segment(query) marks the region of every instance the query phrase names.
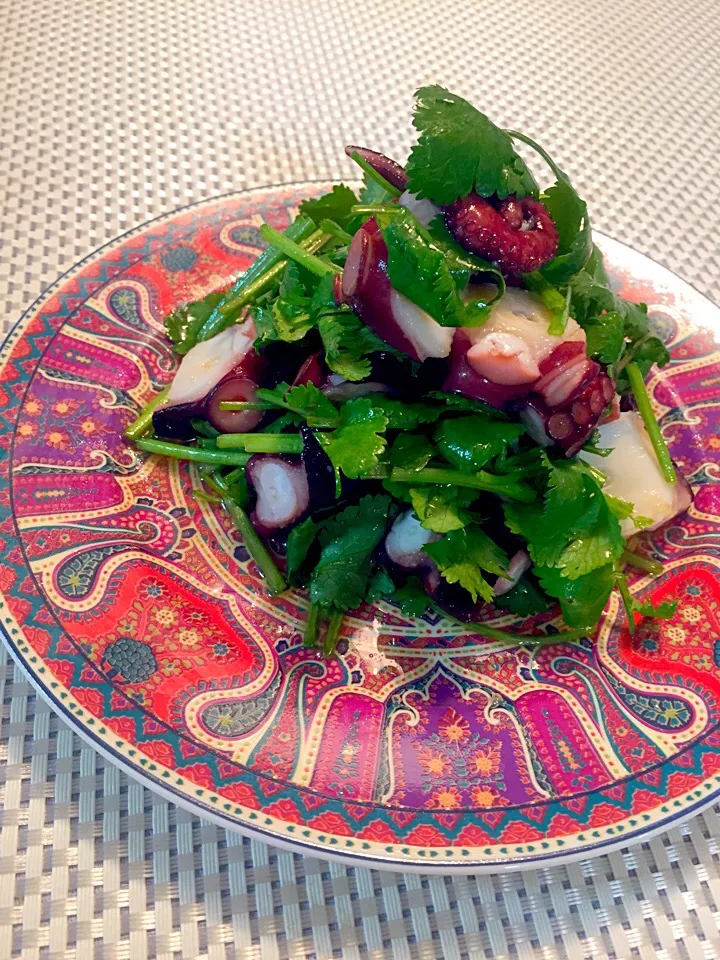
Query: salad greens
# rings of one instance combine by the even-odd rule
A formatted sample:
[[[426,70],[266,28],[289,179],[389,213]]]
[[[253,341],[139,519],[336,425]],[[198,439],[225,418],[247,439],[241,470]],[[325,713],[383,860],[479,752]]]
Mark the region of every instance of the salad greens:
[[[625,565],[657,574],[658,563],[627,549],[621,523],[629,518],[642,527],[633,505],[607,492],[603,473],[578,456],[566,457],[555,445],[541,446],[508,407],[496,406],[444,386],[447,359],[431,359],[422,364],[386,342],[340,290],[344,268],[357,233],[372,216],[386,248],[386,274],[391,287],[443,328],[481,328],[509,282],[537,295],[549,314],[549,335],[562,338],[571,319],[584,329],[588,356],[605,366],[619,393],[633,397],[668,483],[676,482],[675,469],[654,416],[644,380],[653,364],[664,365],[670,359],[664,343],[652,333],[645,305],[627,302],[610,289],[599,250],[594,246],[587,207],[563,171],[538,144],[524,134],[500,128],[467,101],[436,85],[418,90],[414,122],[419,135],[406,166],[408,191],[445,209],[473,194],[494,204],[507,198],[541,200],[555,223],[558,244],[550,260],[518,277],[461,246],[442,214],[424,223],[396,199],[404,192],[365,157],[351,152],[365,175],[362,192],[338,184],[326,195],[304,201],[296,218],[282,233],[266,224],[259,231],[268,247],[231,287],[175,309],[165,320],[166,333],[180,356],[251,316],[255,326],[254,353],[280,365],[281,376],[267,378],[249,395],[220,398],[212,419],[207,397],[195,405],[188,434],[178,438],[157,427],[168,402],[168,389],[152,400],[125,432],[141,451],[195,463],[197,497],[225,507],[273,595],[292,585],[307,587],[310,602],[304,642],[331,655],[341,634],[343,614],[365,603],[387,598],[408,616],[421,616],[432,603],[450,615],[488,604],[522,619],[560,607],[568,640],[590,633],[614,588],[618,590],[633,631],[636,617],[672,617],[673,605],[640,603],[630,595]],[[259,522],[260,492],[253,487],[251,464],[259,455],[306,469],[310,502],[278,537]],[[405,569],[389,557],[388,531],[409,516],[422,532],[422,566]],[[528,146],[548,167],[554,180],[544,189],[515,147]],[[528,642],[533,635],[506,634],[464,615],[469,629],[497,639]],[[586,451],[607,457],[596,431],[589,430]],[[321,370],[320,378],[296,379],[303,362]],[[217,429],[209,423],[240,423],[248,415],[255,426]],[[514,556],[530,558],[519,574],[512,574]],[[510,588],[496,594],[495,583],[510,578]]]

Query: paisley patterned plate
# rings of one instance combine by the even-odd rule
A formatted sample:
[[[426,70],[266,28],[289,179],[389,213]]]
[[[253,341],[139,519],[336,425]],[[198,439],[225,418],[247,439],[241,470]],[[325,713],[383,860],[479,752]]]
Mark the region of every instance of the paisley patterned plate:
[[[0,356],[2,405],[0,481],[1,616],[7,642],[35,685],[74,728],[125,770],[202,816],[305,851],[388,867],[467,872],[569,859],[645,837],[720,797],[720,485],[720,395],[719,310],[668,271],[611,239],[600,239],[615,281],[625,296],[650,303],[655,325],[671,346],[672,364],[649,384],[671,451],[698,490],[691,513],[652,537],[651,548],[665,572],[652,586],[641,577],[632,586],[640,595],[679,600],[676,616],[631,638],[613,599],[595,643],[546,646],[535,652],[481,639],[436,616],[410,621],[391,602],[364,610],[346,623],[349,653],[328,663],[302,648],[299,635],[308,603],[301,592],[271,600],[225,516],[193,498],[194,468],[136,454],[120,437],[137,410],[170,379],[176,362],[162,333],[162,318],[173,306],[226,284],[259,253],[261,220],[283,229],[302,197],[329,185],[308,183],[242,193],[180,211],[113,242],[71,271],[22,317]],[[495,624],[523,630],[506,615]]]

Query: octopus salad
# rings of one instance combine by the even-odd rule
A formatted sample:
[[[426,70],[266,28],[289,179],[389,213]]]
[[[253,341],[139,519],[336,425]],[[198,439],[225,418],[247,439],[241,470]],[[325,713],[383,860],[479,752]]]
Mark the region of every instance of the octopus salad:
[[[418,90],[413,121],[419,136],[404,167],[381,153],[352,145],[345,149],[364,174],[359,193],[344,184],[301,204],[295,220],[281,233],[265,223],[260,232],[268,247],[232,286],[174,310],[164,324],[180,361],[172,383],[141,412],[125,433],[145,453],[191,461],[195,495],[228,512],[271,595],[293,586],[307,588],[309,599],[304,643],[330,655],[337,649],[344,613],[384,598],[414,617],[433,607],[489,637],[528,642],[547,636],[538,625],[562,616],[567,640],[590,635],[614,589],[623,601],[631,631],[641,617],[671,617],[673,605],[641,603],[628,590],[628,565],[655,574],[661,568],[630,537],[665,523],[689,506],[692,492],[669,455],[644,384],[651,368],[670,360],[663,342],[652,334],[645,305],[625,301],[612,290],[592,234],[587,207],[562,169],[527,135],[498,127],[471,104],[437,85]],[[527,632],[509,634],[487,625],[489,607],[522,620]]]

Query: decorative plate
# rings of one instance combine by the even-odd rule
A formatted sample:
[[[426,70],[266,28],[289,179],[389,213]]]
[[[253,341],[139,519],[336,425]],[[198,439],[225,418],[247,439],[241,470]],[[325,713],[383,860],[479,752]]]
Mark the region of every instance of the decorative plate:
[[[659,580],[635,579],[635,592],[679,600],[675,617],[631,638],[614,599],[594,642],[526,649],[484,640],[437,616],[411,621],[389,602],[347,619],[348,653],[327,663],[301,646],[300,633],[308,604],[302,592],[271,600],[225,516],[193,497],[194,468],[136,454],[121,435],[141,405],[170,380],[176,363],[163,334],[162,319],[174,306],[229,283],[259,252],[262,220],[283,229],[302,197],[330,186],[307,183],[246,192],[181,210],[109,244],[71,271],[21,318],[0,356],[0,386],[3,408],[0,474],[0,582],[3,628],[10,648],[40,692],[81,735],[132,775],[202,816],[299,850],[387,867],[467,872],[581,857],[648,836],[720,797],[720,485],[720,360],[720,310],[666,270],[613,240],[600,238],[612,274],[623,295],[650,303],[655,325],[671,347],[672,363],[649,385],[671,452],[698,491],[689,514],[651,536],[652,551],[665,565]],[[371,644],[374,618],[380,637],[379,651]],[[522,630],[505,615],[492,622]]]

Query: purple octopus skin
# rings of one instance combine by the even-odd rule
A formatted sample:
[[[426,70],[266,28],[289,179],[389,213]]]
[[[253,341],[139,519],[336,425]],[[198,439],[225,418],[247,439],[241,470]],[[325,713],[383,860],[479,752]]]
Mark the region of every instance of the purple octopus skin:
[[[345,153],[350,158],[355,152],[364,160],[384,179],[394,187],[404,193],[407,187],[407,175],[403,167],[395,161],[376,151],[348,144],[345,148]]]
[[[555,257],[558,245],[558,232],[549,212],[541,201],[529,197],[519,200],[512,195],[496,205],[489,200],[472,193],[466,197],[456,201],[446,209],[445,217],[448,228],[457,242],[467,250],[496,264],[504,274],[512,276],[535,271]]]
[[[304,422],[300,427],[300,434],[303,440],[303,451],[301,458],[306,473],[309,491],[309,507],[312,512],[328,506],[336,500],[336,487],[335,472],[331,462],[314,433]]]

